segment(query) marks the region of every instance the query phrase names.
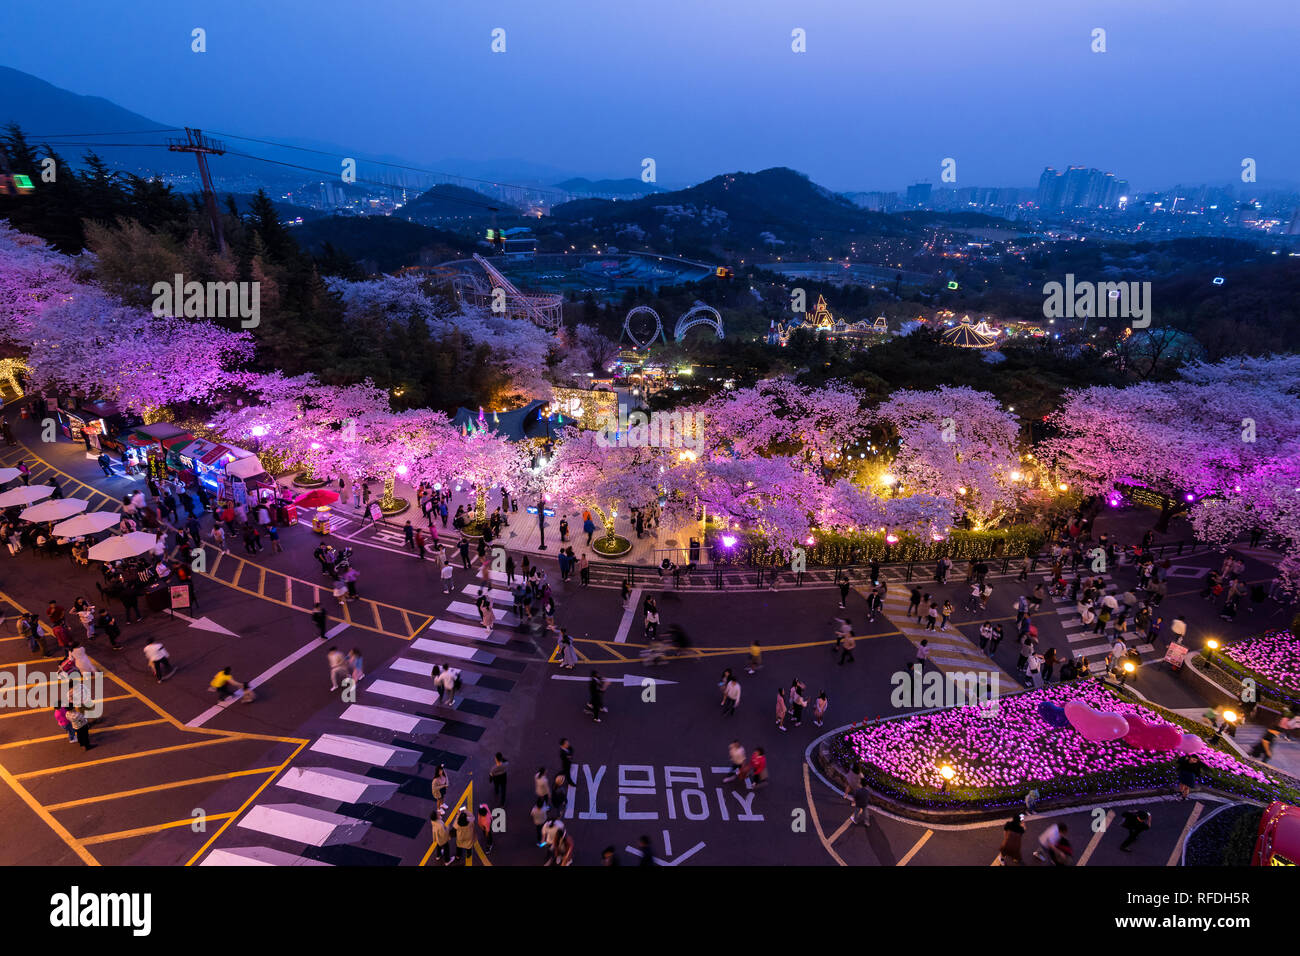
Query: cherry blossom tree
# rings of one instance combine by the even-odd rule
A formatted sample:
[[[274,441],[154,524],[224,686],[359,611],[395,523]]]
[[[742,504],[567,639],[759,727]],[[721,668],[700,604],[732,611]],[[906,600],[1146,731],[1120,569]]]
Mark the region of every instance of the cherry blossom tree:
[[[571,427],[563,428],[553,457],[538,473],[534,487],[564,507],[575,506],[590,509],[601,521],[611,542],[614,536],[615,520],[620,509],[645,506],[659,494],[661,470],[668,457],[653,447],[611,445],[603,433]]]
[[[882,482],[893,493],[923,494],[952,503],[953,510],[966,512],[975,531],[996,526],[1016,505],[1016,483],[1024,478],[1018,442],[1019,420],[1001,407],[994,395],[964,387],[944,387],[928,392],[905,390],[896,392],[876,409],[873,417],[896,434],[899,444]]]
[[[1291,356],[1233,361],[1188,367],[1189,381],[1138,384],[1124,388],[1098,387],[1067,392],[1061,409],[1050,420],[1060,433],[1040,446],[1040,454],[1086,492],[1104,494],[1119,485],[1145,486],[1162,497],[1162,513],[1157,528],[1166,530],[1169,519],[1207,497],[1227,498],[1259,469],[1300,449],[1300,362]]]

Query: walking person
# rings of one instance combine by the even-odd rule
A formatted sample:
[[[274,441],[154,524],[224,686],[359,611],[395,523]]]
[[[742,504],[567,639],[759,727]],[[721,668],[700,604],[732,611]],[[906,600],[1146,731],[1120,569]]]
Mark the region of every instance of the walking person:
[[[722,715],[727,716],[734,715],[741,698],[741,684],[732,674],[724,683],[722,690]]]
[[[838,665],[842,665],[847,662],[856,661],[853,652],[856,646],[856,639],[851,627],[850,627],[847,634],[844,635],[840,641],[841,653]]]
[[[440,865],[449,865],[450,859],[450,833],[442,818],[443,809],[437,805],[430,815],[431,825],[431,840],[433,848],[433,859]],[[359,494],[354,484],[353,494],[355,499]]]
[[[494,798],[499,806],[504,806],[506,801],[508,765],[507,760],[501,752],[496,752],[494,759],[494,763],[488,775],[494,790]]]
[[[339,691],[342,682],[347,679],[349,672],[344,654],[338,650],[336,646],[331,646],[327,652],[327,664],[331,681],[330,691]]]
[[[605,692],[608,688],[608,682],[601,677],[598,671],[592,670],[588,686],[589,692],[589,700],[586,708],[592,715],[593,721],[597,723],[601,722],[600,714],[608,711],[603,702]]]
[[[142,649],[155,676],[156,682],[160,683],[170,677],[174,670],[171,664],[168,653],[164,645],[156,638]]]
[[[784,692],[780,687],[778,687],[775,708],[777,729],[783,732],[786,732],[785,721],[788,713],[788,709]]]
[[[847,599],[850,589],[850,583],[846,575],[839,583],[840,600],[839,605],[839,609],[845,609]]]
[[[436,767],[434,776],[431,781],[431,792],[436,808],[441,812],[446,810],[447,806],[443,799],[449,784],[448,776],[444,765],[440,764]]]
[[[585,551],[579,560],[578,564],[581,586],[586,587],[590,585],[590,571],[588,555]]]
[[[476,824],[469,819],[466,809],[461,808],[452,827],[455,850],[453,860],[453,864],[461,863],[468,864],[471,857],[475,841],[475,832]]]
[[[75,733],[76,742],[86,751],[93,749],[96,745],[90,743],[89,732],[90,721],[85,712],[85,708],[81,704],[77,703],[69,706],[66,711],[66,718]]]
[[[480,803],[476,815],[478,828],[481,832],[481,836],[485,853],[490,854],[493,848],[492,821],[492,813],[487,803]]]
[[[530,812],[530,818],[534,825],[538,849],[547,846],[543,836],[543,827],[548,818],[546,799],[538,795]]]
[[[1022,844],[1025,828],[1023,822],[1025,814],[1017,813],[1003,827],[1003,839],[999,849],[998,863],[1003,866],[1016,865],[1023,865],[1022,850]]]
[[[319,602],[315,602],[311,618],[317,629],[319,638],[322,641],[326,639],[327,615]]]
[[[561,654],[561,666],[563,669],[572,670],[578,661],[577,653],[571,637],[567,634],[567,629],[561,628],[561,635],[559,643],[559,647]]]
[[[1152,816],[1146,809],[1134,811],[1130,810],[1124,812],[1121,826],[1128,831],[1128,835],[1119,847],[1122,851],[1131,852],[1131,847],[1137,840],[1140,835],[1151,828],[1152,822]]]

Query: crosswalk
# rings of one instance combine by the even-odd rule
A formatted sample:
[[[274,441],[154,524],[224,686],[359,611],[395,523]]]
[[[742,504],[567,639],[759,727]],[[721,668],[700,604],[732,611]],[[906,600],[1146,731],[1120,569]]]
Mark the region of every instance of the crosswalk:
[[[502,653],[511,640],[514,615],[500,609],[514,604],[509,592],[494,588],[486,592],[500,615],[491,636],[479,623],[477,607],[467,600],[454,602],[448,618],[435,619],[385,669],[361,679],[356,696],[283,774],[205,853],[199,866],[395,864],[409,855],[410,846],[400,843],[425,837],[433,801],[429,781],[437,763],[454,772],[467,760],[462,742],[477,741],[508,698],[528,664]],[[434,665],[450,665],[461,671],[461,687],[447,703],[430,681]],[[478,587],[468,586],[464,595],[477,597]]]
[[[1108,628],[1109,638],[1094,631],[1095,624],[1087,627],[1081,617],[1076,603],[1069,601],[1068,590],[1060,596],[1054,596],[1048,591],[1044,603],[1052,602],[1060,623],[1065,632],[1072,658],[1076,660],[1087,656],[1089,674],[1100,674],[1106,671],[1105,658],[1114,646],[1115,630]],[[1152,643],[1139,643],[1135,648],[1142,657],[1143,663],[1159,659],[1163,656]],[[1106,582],[1104,592],[1118,597],[1120,593],[1113,582]],[[1134,632],[1128,631],[1123,634],[1126,645],[1133,647]],[[1050,583],[1050,575],[1043,575],[1042,580],[1046,591]]]
[[[896,586],[888,589],[882,604],[883,613],[913,645],[919,647],[922,640],[927,641],[930,662],[944,672],[969,671],[989,673],[1013,686],[1019,683],[987,655],[980,651],[949,621],[950,631],[927,630],[908,614],[911,593],[905,588]]]

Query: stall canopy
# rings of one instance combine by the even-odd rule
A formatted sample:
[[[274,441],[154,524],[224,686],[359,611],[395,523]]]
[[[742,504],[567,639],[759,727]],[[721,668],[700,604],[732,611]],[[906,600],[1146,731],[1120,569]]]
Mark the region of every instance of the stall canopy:
[[[172,452],[178,453],[182,451],[190,444],[196,440],[194,436],[188,433],[185,433],[175,437],[162,440],[161,444],[165,450]]]
[[[185,457],[207,466],[215,465],[224,455],[230,454],[229,449],[224,445],[212,442],[198,437],[184,447],[183,453]]]
[[[149,441],[160,443],[179,436],[188,436],[188,431],[170,422],[158,422],[153,424],[135,427],[132,431],[134,435],[138,435]]]
[[[259,459],[255,456],[239,458],[228,463],[225,469],[227,476],[248,480],[264,473],[264,469]]]

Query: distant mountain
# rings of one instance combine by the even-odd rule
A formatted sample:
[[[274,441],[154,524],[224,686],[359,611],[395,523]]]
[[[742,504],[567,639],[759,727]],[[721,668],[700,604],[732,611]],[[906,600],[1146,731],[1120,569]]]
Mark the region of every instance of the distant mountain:
[[[520,215],[520,210],[502,201],[467,188],[451,184],[438,184],[407,203],[400,211],[400,215],[414,222],[426,224],[453,221],[467,221],[490,220],[495,212],[499,217],[512,218]]]
[[[138,131],[169,127],[174,124],[157,121],[125,109],[101,97],[75,94],[24,72],[0,65],[0,126],[17,123],[34,146],[44,145],[43,137],[64,133],[110,133],[114,135],[81,138],[75,142],[134,143],[162,143],[168,134],[139,134]],[[170,152],[163,148],[140,145],[127,148],[104,146],[99,154],[112,166],[141,174],[194,172],[194,157]],[[53,146],[67,161],[79,166],[82,155],[90,149],[85,146],[60,147],[56,139]]]
[[[459,235],[393,217],[379,216],[349,217],[334,216],[314,220],[292,227],[290,233],[304,250],[314,255],[323,255],[327,243],[361,263],[368,272],[392,272],[405,266],[430,265],[443,261],[467,257],[475,251],[481,251],[475,241]]]
[[[734,173],[718,176],[692,187],[627,201],[592,199],[563,203],[552,210],[553,217],[591,230],[613,242],[631,245],[641,243],[662,249],[671,246],[761,252],[820,249],[870,237],[896,237],[914,234],[915,228],[888,215],[864,211],[848,200],[811,181],[807,176],[784,166],[753,173]]]
[[[575,177],[555,184],[555,188],[562,190],[575,198],[601,198],[634,199],[665,191],[655,183],[646,183],[637,178],[590,180],[584,177]]]

